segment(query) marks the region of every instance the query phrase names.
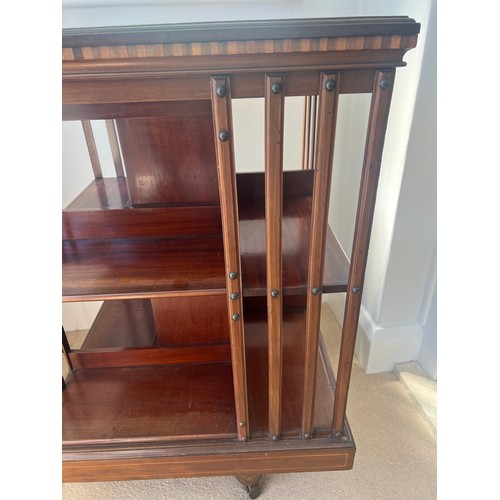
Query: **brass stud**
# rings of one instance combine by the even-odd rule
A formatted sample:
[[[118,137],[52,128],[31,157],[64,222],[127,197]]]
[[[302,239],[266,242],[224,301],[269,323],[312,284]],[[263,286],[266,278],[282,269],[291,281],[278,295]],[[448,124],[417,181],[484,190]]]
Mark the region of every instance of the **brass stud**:
[[[272,438],[273,441],[275,441],[279,440],[279,436],[277,435],[273,435]]]
[[[218,136],[221,141],[226,142],[229,138],[229,132],[225,130],[221,130],[223,131],[220,131]]]
[[[220,98],[225,97],[227,93],[226,91],[226,87],[224,86],[218,86],[216,89],[216,93]]]
[[[271,297],[275,298],[279,296],[279,291],[277,290],[272,290],[270,294],[271,296]]]
[[[230,294],[230,298],[233,300],[234,300],[238,299],[239,295],[238,293],[234,292]]]
[[[353,287],[352,289],[352,293],[355,294],[359,294],[361,292],[361,288],[359,287]]]
[[[240,319],[240,315],[236,313],[237,314],[233,314],[232,317],[232,319],[236,321]]]
[[[319,287],[316,287],[312,288],[312,291],[313,295],[319,295],[321,291],[321,288]]]
[[[309,439],[311,438],[311,434],[309,433],[305,433],[304,436],[305,439]]]
[[[229,273],[229,278],[233,280],[237,279],[238,277],[238,273],[233,271]]]

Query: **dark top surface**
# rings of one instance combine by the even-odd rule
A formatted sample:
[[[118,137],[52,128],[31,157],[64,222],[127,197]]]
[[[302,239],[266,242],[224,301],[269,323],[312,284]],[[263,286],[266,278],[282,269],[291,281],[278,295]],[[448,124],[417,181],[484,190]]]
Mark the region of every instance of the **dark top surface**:
[[[116,26],[64,29],[62,39],[63,47],[74,47],[108,45],[195,42],[251,40],[312,37],[360,36],[389,35],[414,35],[420,32],[420,24],[406,16],[396,16],[384,17],[369,17],[319,18],[213,22],[126,26]]]

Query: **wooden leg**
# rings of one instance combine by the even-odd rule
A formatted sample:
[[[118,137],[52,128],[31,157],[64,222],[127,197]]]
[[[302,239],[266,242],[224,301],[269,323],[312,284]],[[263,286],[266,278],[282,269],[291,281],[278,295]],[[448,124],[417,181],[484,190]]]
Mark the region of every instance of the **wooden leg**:
[[[260,484],[261,478],[262,480],[262,475],[249,475],[243,474],[245,475],[239,475],[235,476],[238,481],[243,485],[248,493],[250,498],[254,499],[258,498],[261,492]]]

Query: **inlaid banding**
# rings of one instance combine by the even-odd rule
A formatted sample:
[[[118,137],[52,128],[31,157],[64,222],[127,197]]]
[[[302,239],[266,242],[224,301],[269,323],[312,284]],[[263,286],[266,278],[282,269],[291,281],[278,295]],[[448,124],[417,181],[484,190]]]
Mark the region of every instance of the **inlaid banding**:
[[[175,43],[165,44],[104,46],[73,48],[62,48],[62,61],[138,58],[157,57],[202,56],[202,55],[245,54],[308,52],[344,51],[351,50],[408,49],[416,47],[417,35],[410,36],[392,35],[390,36],[366,36],[322,38],[311,38],[289,39],[209,42]]]

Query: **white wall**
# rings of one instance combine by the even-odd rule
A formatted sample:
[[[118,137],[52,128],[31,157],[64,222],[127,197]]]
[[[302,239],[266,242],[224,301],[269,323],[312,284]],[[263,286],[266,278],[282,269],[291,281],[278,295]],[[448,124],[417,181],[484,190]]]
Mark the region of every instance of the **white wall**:
[[[435,264],[433,260],[436,244],[436,66],[435,3],[431,0],[426,2],[399,2],[397,6],[392,2],[361,2],[360,14],[367,15],[383,5],[387,14],[407,14],[423,24],[417,49],[410,51],[405,58],[409,67],[397,70],[396,82],[389,120],[370,247],[356,350],[356,356],[368,373],[391,370],[395,362],[418,360],[427,367],[429,376],[435,376],[435,343],[429,338],[426,342],[426,349],[420,353],[424,332],[435,336],[435,329],[429,316],[435,284]],[[332,221],[333,227],[338,226],[342,246],[349,253],[352,242],[352,235],[345,239],[347,233],[343,224],[353,216],[349,210],[349,216],[342,216],[340,221]],[[340,177],[344,168],[359,169],[340,151],[335,163]],[[342,318],[344,296],[330,296],[329,300],[338,318]],[[353,128],[361,119],[358,102],[350,102],[345,113],[354,113]],[[341,210],[335,208],[339,201],[334,201],[332,217]],[[347,189],[350,194],[355,189],[352,183]],[[357,175],[351,174],[354,183]]]
[[[92,26],[221,20],[317,17],[361,15],[408,15],[422,24],[418,46],[405,56],[408,67],[398,69],[385,147],[362,306],[361,325],[356,354],[367,372],[391,370],[394,363],[418,359],[425,325],[431,333],[432,307],[423,308],[424,303],[431,304],[433,289],[430,257],[435,250],[434,189],[432,174],[435,168],[435,149],[427,148],[436,137],[432,125],[435,118],[435,90],[435,75],[428,69],[424,80],[420,80],[420,70],[431,67],[435,47],[435,37],[426,42],[431,10],[435,8],[434,0],[400,0],[373,0],[343,1],[314,0],[271,2],[202,2],[166,3],[148,2],[147,6],[138,6],[129,1],[125,7],[108,6],[113,2],[102,0],[107,6],[96,8],[71,7],[77,0],[65,0],[63,4],[63,27]],[[349,254],[352,242],[352,228],[364,141],[359,139],[359,130],[365,127],[369,98],[360,95],[341,97],[340,118],[347,118],[347,128],[339,132],[339,137],[343,134],[344,143],[335,153],[334,181],[341,181],[341,187],[333,189],[334,199],[331,205],[331,222],[345,251]],[[250,169],[264,156],[262,151],[243,144],[235,148],[240,171]],[[255,131],[261,111],[256,105],[253,114],[246,114],[243,125]],[[341,320],[343,296],[331,294],[328,299]],[[235,124],[238,120],[239,107],[250,107],[251,102],[235,104]],[[419,103],[416,119],[414,113],[417,99]],[[71,153],[79,154],[73,146]]]
[[[63,9],[62,16],[62,22],[63,28],[73,27],[171,23],[213,21],[256,19],[296,18],[307,17],[350,16],[357,15],[358,1],[340,0],[335,1],[325,0],[283,0],[279,1],[253,0],[220,0],[216,1],[200,0],[166,0],[150,0],[143,2],[136,0],[62,0]]]

